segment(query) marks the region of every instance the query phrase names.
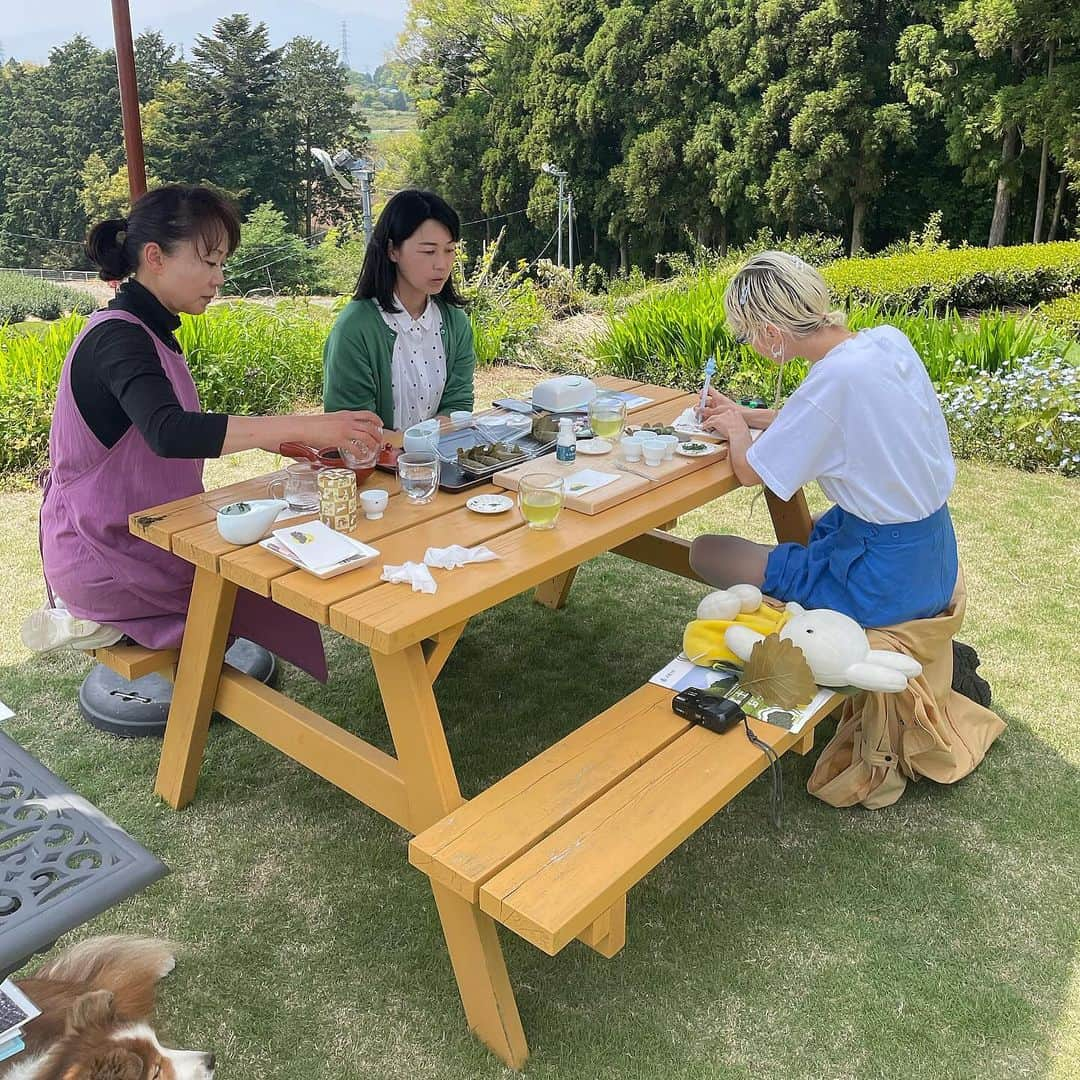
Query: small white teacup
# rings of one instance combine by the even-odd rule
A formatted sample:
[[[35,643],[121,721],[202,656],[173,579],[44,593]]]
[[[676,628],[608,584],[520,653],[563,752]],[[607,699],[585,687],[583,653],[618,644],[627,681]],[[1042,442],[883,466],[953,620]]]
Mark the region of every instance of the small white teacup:
[[[370,520],[376,520],[381,519],[388,503],[389,496],[387,491],[380,489],[374,489],[360,492],[360,500],[365,517]]]
[[[624,436],[621,441],[620,445],[624,459],[628,462],[636,462],[641,460],[642,454],[643,441],[640,437],[636,436]]]
[[[657,437],[644,441],[642,448],[646,465],[654,467],[658,466],[664,461],[666,445],[662,438]]]
[[[673,460],[676,447],[680,441],[678,437],[674,435],[661,435],[656,437],[665,445],[664,456],[664,460]]]

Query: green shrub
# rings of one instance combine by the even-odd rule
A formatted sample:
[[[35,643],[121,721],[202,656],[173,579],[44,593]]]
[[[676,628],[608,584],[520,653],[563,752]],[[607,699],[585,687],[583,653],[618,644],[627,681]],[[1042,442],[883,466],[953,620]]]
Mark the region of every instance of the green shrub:
[[[300,300],[271,307],[248,302],[215,305],[199,318],[184,316],[177,336],[187,356],[205,410],[236,415],[283,413],[319,403],[322,386],[322,346],[330,328],[331,314],[323,308]],[[0,327],[0,428],[5,434],[0,446],[0,470],[38,468],[46,464],[49,426],[63,360],[85,321],[81,315],[71,315],[51,325],[43,335],[26,335],[14,327]]]
[[[269,305],[247,302],[215,305],[201,317],[184,316],[177,336],[188,361],[205,410],[242,416],[288,412],[300,405],[320,402],[322,391],[322,348],[330,329],[331,315],[325,308],[299,300]]]
[[[1064,297],[1041,306],[1037,313],[1040,318],[1054,329],[1076,339],[1080,339],[1080,294]]]
[[[839,260],[822,270],[835,295],[845,304],[877,302],[890,309],[918,310],[929,304],[938,313],[950,308],[970,311],[1015,305],[1032,305],[1080,290],[1080,241],[1007,247],[917,251],[893,256]]]
[[[66,313],[74,312],[89,314],[98,306],[93,296],[86,291],[15,273],[0,273],[0,325],[22,321],[32,316],[40,319],[53,320]]]
[[[0,470],[37,468],[44,464],[47,459],[49,429],[59,376],[65,357],[85,321],[81,315],[72,314],[50,325],[43,334],[25,334],[15,327],[0,327],[0,431],[4,432],[0,445]]]
[[[340,296],[350,296],[354,293],[366,250],[366,243],[362,235],[346,237],[332,228],[314,250],[316,269],[311,291]]]
[[[266,290],[276,293],[293,293],[310,292],[313,280],[317,275],[317,259],[301,238],[289,231],[284,214],[268,202],[253,209],[243,223],[241,243],[226,263],[224,291],[231,295],[243,295],[256,290]]]

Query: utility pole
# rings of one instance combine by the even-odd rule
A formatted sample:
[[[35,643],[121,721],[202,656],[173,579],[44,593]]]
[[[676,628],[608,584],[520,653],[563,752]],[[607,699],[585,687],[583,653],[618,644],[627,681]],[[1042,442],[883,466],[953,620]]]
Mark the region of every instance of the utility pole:
[[[572,191],[567,191],[567,216],[568,222],[567,231],[568,237],[569,269],[571,279],[573,279],[574,267],[574,237],[573,196]]]
[[[365,237],[365,242],[370,243],[373,232],[372,191],[371,187],[374,175],[374,170],[369,159],[362,159],[363,168],[355,170],[355,174],[358,178],[361,190],[362,212]]]
[[[557,166],[550,163],[544,163],[541,167],[541,171],[556,178],[558,182],[557,253],[557,265],[562,266],[563,256],[563,233],[565,183],[568,173]]]
[[[146,190],[146,180],[135,62],[128,0],[112,0],[112,9],[116,57],[121,105],[122,122],[128,172],[130,201],[134,203]]]

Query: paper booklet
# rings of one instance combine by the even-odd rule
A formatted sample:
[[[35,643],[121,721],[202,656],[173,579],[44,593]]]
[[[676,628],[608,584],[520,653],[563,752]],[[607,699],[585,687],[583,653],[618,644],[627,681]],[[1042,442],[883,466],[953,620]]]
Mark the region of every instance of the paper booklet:
[[[691,663],[681,654],[650,678],[651,682],[677,692],[690,688],[707,689],[718,684],[723,688],[725,697],[735,697],[745,713],[755,719],[773,724],[795,733],[799,732],[814,713],[824,706],[836,691],[829,688],[820,688],[810,703],[800,708],[786,709],[771,705],[752,695],[743,700],[746,691],[740,691],[739,684],[743,669],[720,662],[715,668],[707,668]]]
[[[318,521],[313,521],[275,530],[272,535],[280,543],[302,564],[312,569],[321,569],[354,557],[357,549],[346,537]]]
[[[5,979],[0,986],[0,1047],[19,1038],[21,1034],[23,1026],[40,1014],[40,1010],[19,989],[10,979]]]

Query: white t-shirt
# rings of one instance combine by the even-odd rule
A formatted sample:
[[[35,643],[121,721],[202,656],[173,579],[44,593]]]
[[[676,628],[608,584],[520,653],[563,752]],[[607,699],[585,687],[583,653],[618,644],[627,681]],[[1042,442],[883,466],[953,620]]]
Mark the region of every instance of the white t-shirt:
[[[376,305],[386,323],[396,334],[391,363],[392,393],[394,408],[394,429],[401,430],[436,415],[446,384],[446,361],[441,332],[442,314],[437,304],[429,297],[426,308],[418,319],[413,319],[396,293],[395,303],[401,310],[395,313],[384,311],[380,305]]]
[[[836,346],[811,367],[807,377],[748,451],[747,460],[769,488],[786,501],[804,484],[816,480],[828,498],[847,511],[875,525],[919,521],[944,505],[954,485],[955,469],[945,420],[924,364],[904,334],[892,326],[884,325],[863,331]]]

